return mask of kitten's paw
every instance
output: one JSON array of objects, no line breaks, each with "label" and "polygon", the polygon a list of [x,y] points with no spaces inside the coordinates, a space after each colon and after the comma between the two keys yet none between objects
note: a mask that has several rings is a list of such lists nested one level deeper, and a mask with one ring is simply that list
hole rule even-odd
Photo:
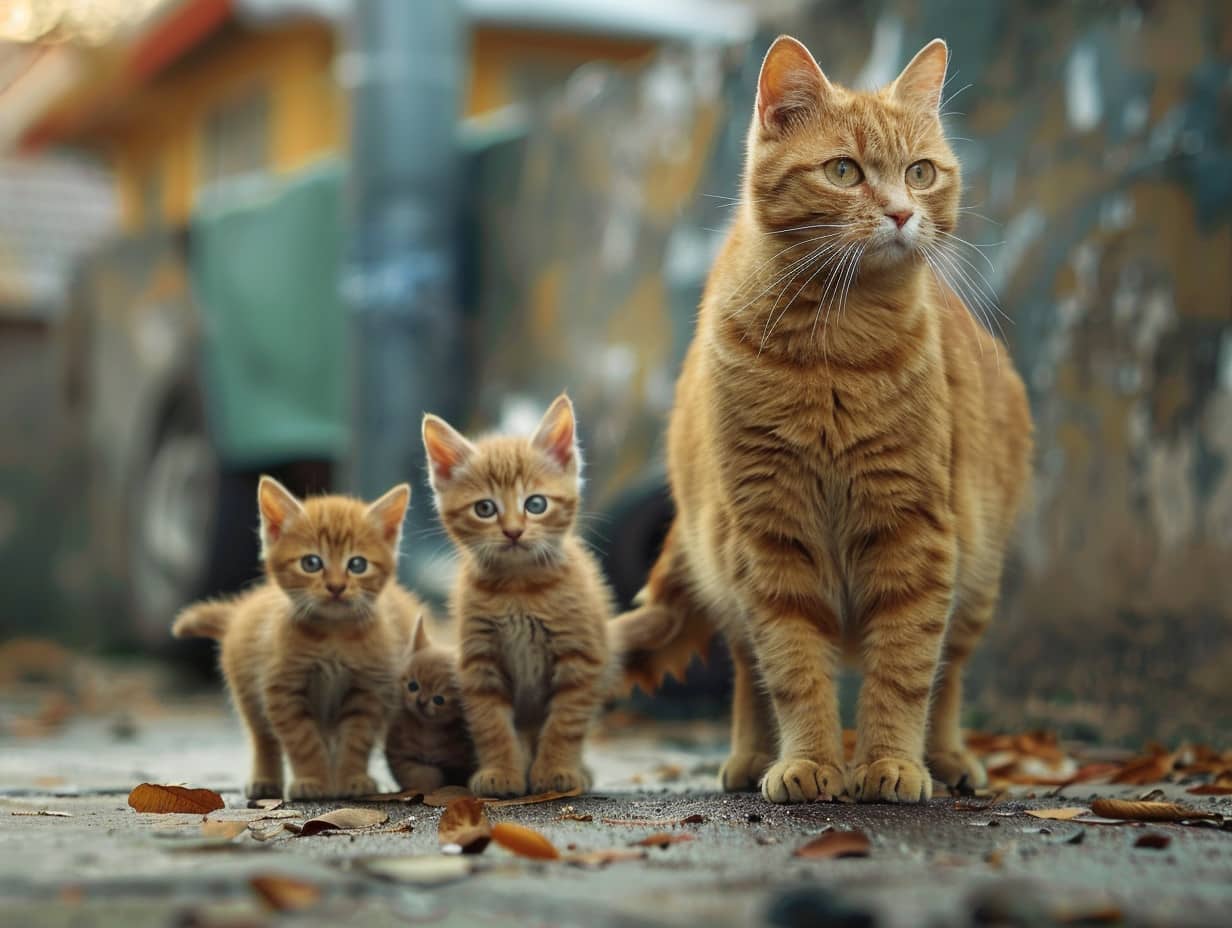
[{"label": "kitten's paw", "polygon": [[339,798],[373,795],[380,792],[380,788],[374,779],[367,774],[356,774],[342,779],[337,792]]},{"label": "kitten's paw", "polygon": [[324,798],[330,794],[326,781],[314,778],[297,778],[291,782],[288,793],[291,800],[306,800]]},{"label": "kitten's paw", "polygon": [[585,791],[590,788],[591,780],[589,774],[584,768],[554,767],[534,765],[531,770],[529,786],[532,793],[540,793],[556,791],[566,792],[578,789]]},{"label": "kitten's paw", "polygon": [[723,791],[734,792],[756,790],[763,775],[776,759],[771,755],[760,753],[732,753],[724,763],[720,771],[720,781]]},{"label": "kitten's paw", "polygon": [[271,780],[254,780],[246,784],[245,791],[246,797],[253,800],[264,799],[281,799],[283,795],[282,782]]},{"label": "kitten's paw", "polygon": [[469,784],[471,792],[480,797],[505,797],[520,796],[526,793],[526,777],[522,772],[511,768],[489,767],[480,769],[472,776]]},{"label": "kitten's paw", "polygon": [[897,802],[916,803],[932,798],[932,779],[930,774],[919,762],[905,758],[884,758],[868,764],[857,764],[851,768],[847,781],[847,792],[856,800],[862,802]]},{"label": "kitten's paw", "polygon": [[803,758],[790,758],[773,764],[766,772],[761,781],[761,788],[764,798],[773,803],[789,803],[808,802],[817,800],[829,801],[843,792],[844,776],[837,766],[826,763],[822,764]]},{"label": "kitten's paw", "polygon": [[985,769],[975,755],[964,749],[957,750],[941,750],[929,752],[927,759],[928,767],[933,777],[951,787],[978,789],[987,786],[988,778]]}]

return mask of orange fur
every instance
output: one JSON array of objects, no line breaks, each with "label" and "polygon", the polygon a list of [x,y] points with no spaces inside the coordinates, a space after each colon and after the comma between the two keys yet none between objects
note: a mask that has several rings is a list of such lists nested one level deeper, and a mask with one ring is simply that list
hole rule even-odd
[{"label": "orange fur", "polygon": [[[282,796],[284,753],[294,775],[288,793],[295,799],[364,795],[378,790],[368,771],[370,751],[396,707],[399,660],[416,617],[424,613],[424,606],[394,579],[401,525],[409,499],[409,486],[400,485],[372,504],[336,495],[298,500],[272,478],[263,477],[259,489],[266,582],[232,601],[191,606],[176,619],[174,633],[221,637],[221,665],[233,699],[249,733],[254,761],[246,792],[253,798]],[[320,564],[305,562],[308,557],[319,558]]]},{"label": "orange fur", "polygon": [[[772,802],[805,801],[845,790],[860,800],[919,801],[932,793],[925,761],[947,783],[982,784],[985,772],[961,744],[961,669],[995,608],[1005,548],[1029,478],[1032,428],[1024,389],[1004,349],[976,321],[944,280],[961,189],[960,172],[937,113],[948,53],[940,41],[927,45],[892,85],[874,92],[852,92],[829,82],[801,44],[783,36],[770,49],[760,78],[741,205],[707,284],[696,331],[679,380],[668,432],[668,465],[677,516],[636,615],[666,609],[680,615],[681,633],[639,671],[651,678],[674,669],[716,629],[729,643],[735,667],[731,755],[721,771],[725,789],[745,789],[757,783]],[[844,657],[863,669],[854,762],[845,770],[834,673]]]}]

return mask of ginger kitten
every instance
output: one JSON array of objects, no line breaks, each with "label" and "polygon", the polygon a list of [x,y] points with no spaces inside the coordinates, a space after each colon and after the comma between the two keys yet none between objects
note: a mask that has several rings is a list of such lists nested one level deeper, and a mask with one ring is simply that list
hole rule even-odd
[{"label": "ginger kitten", "polygon": [[461,553],[461,566],[451,601],[460,641],[459,674],[466,717],[480,765],[469,786],[476,795],[493,796],[589,787],[589,776],[582,766],[583,739],[615,677],[606,631],[612,600],[594,558],[573,532],[580,499],[580,462],[572,403],[562,394],[550,407],[532,438],[494,436],[472,443],[435,415],[424,417],[423,436],[440,520]]},{"label": "ginger kitten", "polygon": [[422,616],[416,622],[401,678],[402,708],[389,727],[385,742],[385,754],[390,771],[402,789],[427,793],[444,785],[465,785],[475,770],[475,756],[463,714],[456,656],[453,650],[434,645],[429,639]]},{"label": "ginger kitten", "polygon": [[[731,754],[721,772],[724,789],[741,790],[757,784],[773,802],[807,801],[846,791],[858,800],[919,801],[932,795],[930,771],[948,784],[984,784],[984,769],[964,748],[959,727],[962,668],[995,610],[1006,545],[1029,479],[1032,429],[1025,391],[1003,346],[980,326],[945,281],[959,260],[952,254],[961,188],[959,164],[944,135],[938,108],[949,54],[940,39],[924,47],[891,85],[868,93],[833,85],[800,42],[780,36],[763,62],[750,132],[742,201],[705,289],[695,336],[682,368],[668,431],[668,466],[677,515],[635,615],[675,612],[683,630],[640,670],[673,673],[716,630],[726,638],[735,666]],[[854,762],[845,770],[835,673],[844,657],[863,667]]]},{"label": "ginger kitten", "polygon": [[424,605],[394,580],[403,520],[410,497],[409,485],[399,485],[371,504],[341,496],[312,497],[301,502],[274,478],[262,477],[258,492],[263,557],[267,580],[234,600],[202,603],[185,609],[173,624],[174,635],[212,637],[221,640],[221,664],[230,692],[248,731],[252,747],[252,773],[245,791],[250,798],[282,797],[284,753],[294,776],[287,791],[292,799],[358,796],[378,791],[368,772],[370,752],[397,705],[401,657],[416,617],[425,613]]}]

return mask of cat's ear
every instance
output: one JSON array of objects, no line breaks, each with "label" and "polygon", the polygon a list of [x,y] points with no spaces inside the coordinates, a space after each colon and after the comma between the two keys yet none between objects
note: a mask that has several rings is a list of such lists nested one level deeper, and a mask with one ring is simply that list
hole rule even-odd
[{"label": "cat's ear", "polygon": [[258,492],[258,503],[261,525],[262,558],[269,549],[282,536],[287,520],[304,512],[303,504],[277,480],[267,475],[260,477]]},{"label": "cat's ear", "polygon": [[433,485],[450,480],[456,469],[464,465],[475,452],[474,445],[442,419],[432,414],[425,414],[422,425],[422,433],[425,449],[430,466]]},{"label": "cat's ear", "polygon": [[400,544],[403,524],[411,496],[411,487],[406,482],[396,486],[368,506],[366,513],[380,528],[386,542],[398,548]]},{"label": "cat's ear", "polygon": [[576,430],[573,406],[567,395],[562,393],[553,402],[543,417],[532,439],[533,445],[553,459],[565,470],[579,462],[579,454],[576,442]]},{"label": "cat's ear", "polygon": [[948,61],[948,48],[944,40],[936,38],[919,51],[891,85],[893,96],[907,105],[932,112],[939,111]]},{"label": "cat's ear", "polygon": [[800,118],[816,110],[825,96],[831,92],[831,85],[811,54],[803,44],[790,36],[782,35],[777,38],[768,50],[759,74],[756,107],[759,124],[764,132],[773,135],[780,134]]},{"label": "cat's ear", "polygon": [[412,638],[411,651],[412,654],[417,653],[424,650],[430,646],[430,641],[428,637],[423,614],[422,613],[417,617]]}]

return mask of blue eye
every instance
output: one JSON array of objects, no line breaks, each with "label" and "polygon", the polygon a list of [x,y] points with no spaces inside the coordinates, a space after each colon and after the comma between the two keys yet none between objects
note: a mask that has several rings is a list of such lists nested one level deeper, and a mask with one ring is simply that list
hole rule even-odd
[{"label": "blue eye", "polygon": [[435,705],[442,705],[445,703],[445,699],[442,695],[437,695],[432,698]]},{"label": "blue eye", "polygon": [[317,572],[323,569],[323,561],[318,555],[310,554],[301,558],[300,565],[303,570],[308,573],[312,573]]},{"label": "blue eye", "polygon": [[526,512],[537,515],[546,511],[548,504],[546,497],[536,494],[527,498],[524,505]]},{"label": "blue eye", "polygon": [[484,499],[475,503],[474,508],[475,513],[479,518],[486,519],[493,517],[497,511],[496,503],[490,499]]},{"label": "blue eye", "polygon": [[367,570],[368,564],[367,560],[360,556],[354,556],[348,560],[347,568],[350,573],[358,575],[363,573]]},{"label": "blue eye", "polygon": [[412,692],[417,692],[420,687],[417,681],[412,681],[408,683],[408,689]]}]

